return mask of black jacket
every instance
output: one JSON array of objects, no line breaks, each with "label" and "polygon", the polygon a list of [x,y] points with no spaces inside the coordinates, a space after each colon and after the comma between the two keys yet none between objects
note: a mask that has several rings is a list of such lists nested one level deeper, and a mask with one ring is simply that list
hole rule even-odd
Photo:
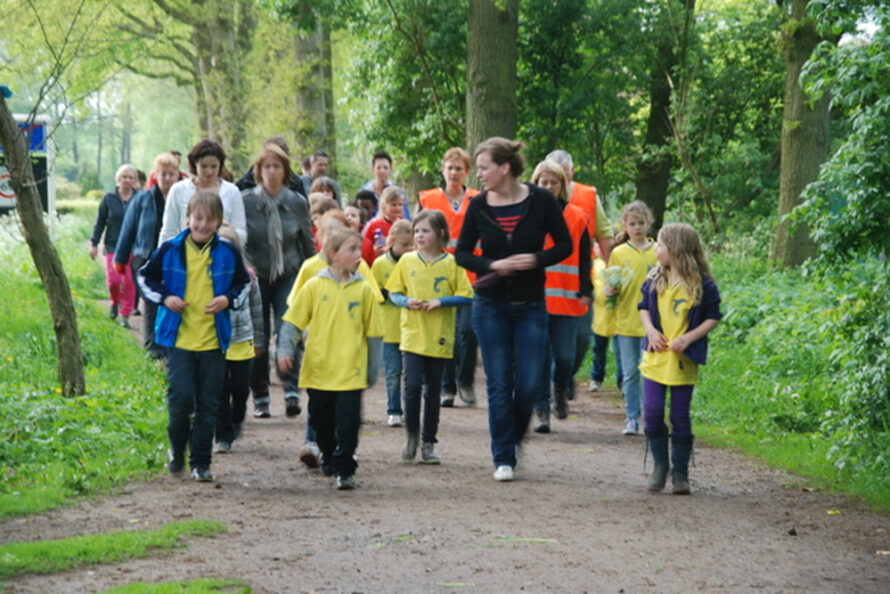
[{"label": "black jacket", "polygon": [[[499,226],[487,201],[487,190],[472,198],[467,210],[455,254],[458,264],[480,276],[490,273],[492,262],[514,254],[533,253],[537,259],[538,266],[530,270],[518,272],[511,276],[499,277],[492,283],[477,280],[476,294],[499,301],[516,302],[540,301],[544,299],[545,267],[558,263],[568,257],[572,251],[572,241],[557,201],[549,191],[528,183],[529,195],[524,202],[524,209],[513,233],[509,235]],[[548,234],[554,239],[555,246],[543,251],[544,239]],[[472,254],[477,241],[481,242],[482,255]]]}]

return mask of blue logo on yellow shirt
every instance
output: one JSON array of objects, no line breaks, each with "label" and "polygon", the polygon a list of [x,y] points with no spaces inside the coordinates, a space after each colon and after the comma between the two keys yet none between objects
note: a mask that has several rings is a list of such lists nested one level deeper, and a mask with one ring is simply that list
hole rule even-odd
[{"label": "blue logo on yellow shirt", "polygon": [[360,305],[360,302],[356,301],[352,302],[349,302],[348,306],[348,310],[350,317],[353,317],[353,311],[352,313],[353,308],[354,308]]},{"label": "blue logo on yellow shirt", "polygon": [[440,290],[438,285],[442,282],[447,281],[447,277],[436,277],[434,281],[433,286],[434,292],[438,293],[441,291]]},{"label": "blue logo on yellow shirt", "polygon": [[681,299],[674,299],[673,302],[673,313],[675,316],[679,314],[677,310],[679,306],[683,303],[689,302],[688,301],[688,300],[684,298],[679,298]]}]

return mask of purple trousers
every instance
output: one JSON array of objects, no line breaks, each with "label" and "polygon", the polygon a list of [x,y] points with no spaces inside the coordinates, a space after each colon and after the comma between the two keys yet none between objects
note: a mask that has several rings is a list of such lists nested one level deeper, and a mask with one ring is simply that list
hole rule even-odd
[{"label": "purple trousers", "polygon": [[[666,392],[669,386],[664,385],[643,377],[644,422],[646,432],[663,432],[666,428],[664,419]],[[694,385],[681,385],[679,386],[670,386],[671,393],[670,400],[670,421],[673,435],[679,437],[692,437],[690,414],[690,409]]]}]

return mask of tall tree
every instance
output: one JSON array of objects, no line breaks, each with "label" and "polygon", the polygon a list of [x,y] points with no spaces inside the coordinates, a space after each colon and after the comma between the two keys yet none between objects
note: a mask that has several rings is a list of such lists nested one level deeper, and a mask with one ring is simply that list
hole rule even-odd
[{"label": "tall tree", "polygon": [[827,159],[829,146],[830,97],[827,92],[814,102],[801,87],[799,79],[802,69],[816,47],[822,40],[817,30],[815,21],[807,15],[808,0],[791,0],[789,17],[781,31],[781,49],[786,62],[786,77],[781,132],[781,165],[778,208],[779,218],[772,258],[786,266],[798,266],[815,253],[815,246],[810,237],[808,226],[802,221],[792,222],[788,216],[801,202],[801,195],[806,186],[817,179],[821,165]]},{"label": "tall tree", "polygon": [[515,137],[517,127],[516,70],[518,54],[518,0],[470,0],[468,14],[467,60],[467,144],[472,152],[477,144],[491,136]]}]

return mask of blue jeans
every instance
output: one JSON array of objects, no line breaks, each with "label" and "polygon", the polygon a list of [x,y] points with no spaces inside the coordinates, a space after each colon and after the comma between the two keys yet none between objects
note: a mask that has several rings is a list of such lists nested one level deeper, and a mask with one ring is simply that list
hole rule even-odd
[{"label": "blue jeans", "polygon": [[401,386],[402,364],[402,355],[398,343],[383,343],[384,372],[387,394],[387,414],[392,415],[402,415]]},{"label": "blue jeans", "polygon": [[543,371],[542,388],[535,403],[535,409],[541,410],[550,406],[550,389],[551,381],[555,389],[568,390],[572,384],[573,378],[572,372],[575,359],[576,333],[579,329],[577,317],[548,314],[548,326],[549,336],[546,360]]},{"label": "blue jeans", "polygon": [[174,456],[181,460],[187,443],[189,447],[189,463],[192,468],[200,467],[209,468],[211,461],[212,444],[216,425],[218,408],[226,371],[225,355],[221,350],[201,351],[182,350],[174,347],[167,351],[168,381],[167,399],[169,418],[168,434]]},{"label": "blue jeans", "polygon": [[577,375],[584,361],[587,351],[590,346],[590,330],[592,326],[593,318],[593,309],[592,304],[588,307],[587,312],[581,316],[574,318],[577,321],[578,325],[574,355],[574,361],[572,369],[572,379]]},{"label": "blue jeans", "polygon": [[[440,393],[441,377],[447,359],[430,357],[408,352],[403,352],[405,426],[408,433],[414,434],[421,433],[422,441],[426,443],[437,443],[437,436],[440,414]],[[423,421],[421,427],[421,400],[423,404]]]},{"label": "blue jeans", "polygon": [[619,349],[622,366],[622,390],[625,396],[626,414],[626,419],[639,419],[641,412],[641,376],[638,368],[642,358],[642,343],[643,337],[636,337],[617,335],[615,339]]},{"label": "blue jeans", "polygon": [[447,361],[443,375],[441,389],[443,393],[457,394],[457,386],[464,387],[473,387],[474,381],[478,343],[472,325],[472,305],[458,307],[456,312],[455,325],[456,333],[454,347],[454,357]]},{"label": "blue jeans", "polygon": [[[609,337],[599,335],[593,333],[593,341],[592,362],[590,376],[591,380],[603,383],[605,378],[607,363],[607,353],[609,341]],[[617,344],[617,340],[613,339],[612,343],[616,366],[616,384],[621,390],[622,382],[622,370],[620,354]]]},{"label": "blue jeans", "polygon": [[472,322],[482,353],[486,376],[490,435],[494,465],[516,466],[515,448],[522,440],[527,430],[535,400],[541,392],[545,351],[547,342],[547,314],[544,301],[515,304],[493,300],[477,295],[474,301]]},{"label": "blue jeans", "polygon": [[[279,278],[271,283],[257,278],[261,294],[263,318],[263,332],[266,340],[265,344],[255,343],[257,348],[262,348],[262,353],[256,356],[252,370],[251,388],[253,393],[254,403],[269,402],[270,365],[269,348],[269,343],[273,335],[277,333],[281,324],[281,319],[287,309],[286,299],[294,283],[296,275],[289,275]],[[282,384],[285,393],[298,392],[297,380],[302,350],[298,348],[292,373],[287,374],[281,373],[275,365],[277,375]],[[270,316],[274,316],[274,326],[270,322]]]}]

